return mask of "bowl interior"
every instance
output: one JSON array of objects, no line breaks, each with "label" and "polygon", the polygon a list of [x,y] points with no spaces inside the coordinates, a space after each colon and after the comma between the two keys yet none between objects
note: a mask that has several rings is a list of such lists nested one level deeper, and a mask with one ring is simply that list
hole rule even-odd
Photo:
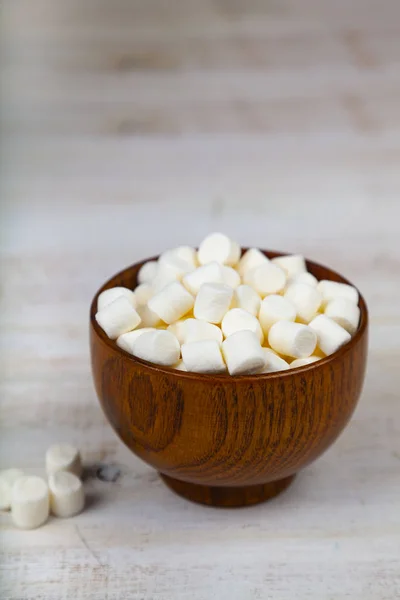
[{"label": "bowl interior", "polygon": [[[264,374],[244,375],[232,377],[228,374],[210,375],[179,371],[169,367],[164,367],[145,361],[130,354],[117,346],[116,342],[110,339],[100,327],[95,319],[95,315],[97,311],[97,299],[99,294],[105,290],[118,286],[134,289],[137,284],[137,275],[142,265],[150,260],[157,260],[158,256],[148,258],[122,270],[106,281],[96,293],[91,303],[90,314],[91,325],[98,336],[107,344],[130,360],[137,362],[157,371],[162,372],[174,373],[179,377],[190,377],[194,379],[210,377],[214,379],[224,378],[258,380],[262,378],[287,377],[300,370],[305,371],[317,369],[338,358],[351,349],[351,348],[363,334],[368,322],[368,311],[364,298],[359,292],[360,321],[358,329],[350,341],[336,352],[314,363],[295,369]],[[318,280],[326,279],[347,284],[354,285],[348,280],[333,270],[313,261],[306,260],[307,268]],[[269,258],[286,255],[288,253],[266,250],[261,251]],[[247,248],[243,248],[242,252],[246,252]]]}]

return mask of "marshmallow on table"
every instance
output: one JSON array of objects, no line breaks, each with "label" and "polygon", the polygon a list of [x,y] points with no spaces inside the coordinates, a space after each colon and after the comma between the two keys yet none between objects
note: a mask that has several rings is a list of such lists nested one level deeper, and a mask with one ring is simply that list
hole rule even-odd
[{"label": "marshmallow on table", "polygon": [[52,474],[59,471],[66,471],[72,473],[78,477],[80,477],[82,473],[82,466],[81,457],[78,449],[70,444],[57,444],[50,446],[46,452],[45,463],[46,461],[46,471],[48,475]]},{"label": "marshmallow on table", "polygon": [[261,304],[259,314],[259,321],[265,334],[267,334],[272,325],[277,322],[282,320],[289,321],[295,321],[296,317],[296,310],[292,303],[285,297],[278,295],[272,295],[265,297]]},{"label": "marshmallow on table", "polygon": [[325,355],[331,355],[342,346],[351,340],[351,335],[342,327],[332,319],[325,315],[319,315],[309,323],[309,327],[316,333],[318,340],[318,345],[319,347]]},{"label": "marshmallow on table", "polygon": [[223,283],[223,277],[221,265],[214,261],[199,267],[193,271],[185,275],[182,280],[183,284],[190,293],[194,295],[198,293],[201,286],[206,283]]},{"label": "marshmallow on table", "polygon": [[156,277],[158,270],[158,261],[148,261],[142,265],[138,272],[137,279],[138,283],[141,284],[145,283],[149,283]]},{"label": "marshmallow on table", "polygon": [[137,338],[133,343],[132,354],[142,359],[159,365],[168,366],[173,366],[179,361],[180,355],[180,345],[176,337],[170,331],[164,330],[154,330],[156,331],[147,332]]},{"label": "marshmallow on table", "polygon": [[262,297],[271,294],[276,294],[284,289],[286,282],[286,275],[284,270],[271,262],[267,262],[245,273],[243,279],[245,283],[253,287],[258,294]]},{"label": "marshmallow on table", "polygon": [[48,520],[49,512],[49,492],[48,487],[45,481],[39,477],[33,476],[24,476],[17,479],[12,488],[11,509],[12,520],[17,527],[24,529],[33,529],[38,527]]},{"label": "marshmallow on table", "polygon": [[160,317],[165,323],[170,324],[178,320],[192,309],[194,305],[194,298],[180,282],[172,282],[154,296],[148,301],[148,308]]},{"label": "marshmallow on table", "polygon": [[153,296],[154,292],[152,286],[148,283],[142,283],[136,287],[134,291],[135,297],[137,301],[137,306],[141,306],[147,304],[148,300]]},{"label": "marshmallow on table", "polygon": [[350,300],[341,297],[330,301],[325,308],[325,315],[332,319],[352,335],[355,333],[358,327],[360,316],[360,310],[357,304]]},{"label": "marshmallow on table", "polygon": [[162,320],[160,318],[158,314],[157,314],[149,308],[148,304],[138,306],[137,311],[141,319],[141,322],[138,328],[142,329],[145,328],[153,328],[158,327],[162,324]]},{"label": "marshmallow on table", "polygon": [[241,258],[238,265],[238,270],[241,276],[244,276],[245,273],[265,263],[269,262],[269,260],[259,249],[255,248],[251,248],[245,252]]},{"label": "marshmallow on table", "polygon": [[249,330],[242,330],[232,334],[222,343],[222,352],[230,375],[237,375],[259,373],[265,366],[265,355],[263,349],[260,344],[259,339],[255,333]]},{"label": "marshmallow on table", "polygon": [[226,366],[222,356],[220,345],[216,340],[201,340],[183,344],[181,349],[182,351],[182,358],[187,371],[201,373],[222,373],[226,372]]},{"label": "marshmallow on table", "polygon": [[190,318],[185,321],[185,326],[183,332],[183,343],[191,343],[196,341],[209,340],[214,340],[221,346],[223,339],[222,330],[217,326],[204,320]]},{"label": "marshmallow on table", "polygon": [[120,297],[125,297],[135,309],[138,303],[134,292],[128,288],[122,287],[114,287],[109,289],[105,290],[99,294],[97,302],[97,310],[99,311],[108,305],[116,299]]},{"label": "marshmallow on table", "polygon": [[283,269],[286,273],[289,278],[297,274],[307,271],[305,260],[303,256],[299,255],[289,255],[287,256],[280,256],[272,259],[271,262],[277,265]]},{"label": "marshmallow on table", "polygon": [[285,290],[284,297],[292,303],[296,310],[298,318],[307,323],[315,317],[322,303],[322,294],[316,288],[305,283],[294,283]]},{"label": "marshmallow on table", "polygon": [[224,337],[227,338],[238,331],[245,330],[250,330],[256,335],[260,343],[262,343],[264,339],[264,335],[260,323],[256,317],[244,310],[239,308],[233,308],[227,312],[222,320],[221,327]]},{"label": "marshmallow on table", "polygon": [[0,472],[0,510],[6,510],[10,509],[11,503],[12,488],[15,483],[18,479],[24,475],[24,473],[22,470],[15,468],[11,468],[1,471]]},{"label": "marshmallow on table", "polygon": [[233,266],[238,263],[240,256],[240,248],[238,244],[222,233],[214,233],[207,236],[200,244],[197,256],[200,264],[203,265],[215,261],[222,264]]},{"label": "marshmallow on table", "polygon": [[229,309],[232,300],[233,290],[230,286],[219,283],[206,283],[201,286],[194,305],[194,314],[195,318],[210,322],[216,324],[220,323]]},{"label": "marshmallow on table", "polygon": [[157,330],[155,328],[147,327],[142,327],[144,328],[137,329],[133,331],[125,333],[118,337],[116,342],[118,346],[127,352],[132,354],[133,346],[134,341],[141,335],[144,333]]},{"label": "marshmallow on table", "polygon": [[228,285],[234,289],[238,287],[241,283],[241,279],[239,274],[236,270],[229,266],[224,265],[220,268],[222,268],[222,272],[223,282],[227,285]]},{"label": "marshmallow on table", "polygon": [[297,368],[311,364],[318,361],[322,358],[317,356],[313,355],[309,357],[296,359],[290,363],[290,368]]},{"label": "marshmallow on table", "polygon": [[259,312],[261,303],[261,299],[257,292],[250,286],[245,284],[237,287],[234,291],[232,303],[232,308],[240,308],[245,310],[254,316],[257,316]]},{"label": "marshmallow on table", "polygon": [[317,284],[317,289],[322,293],[323,299],[325,305],[330,301],[339,297],[347,299],[358,305],[359,295],[357,289],[351,285],[333,281],[327,280],[322,280]]},{"label": "marshmallow on table", "polygon": [[68,472],[57,472],[49,476],[48,482],[50,498],[50,507],[52,514],[58,517],[69,518],[81,512],[84,506],[84,490],[81,480],[75,475]]},{"label": "marshmallow on table", "polygon": [[95,318],[100,327],[103,329],[109,338],[114,339],[118,338],[120,335],[136,328],[142,320],[138,313],[126,297],[119,297],[96,313]]},{"label": "marshmallow on table", "polygon": [[264,355],[266,363],[264,368],[260,373],[268,373],[280,371],[284,370],[288,370],[290,368],[288,363],[282,358],[275,353],[275,352],[268,348],[263,348]]},{"label": "marshmallow on table", "polygon": [[318,285],[318,280],[312,273],[305,271],[306,272],[301,272],[289,277],[288,281],[287,282],[287,286],[291,285],[293,283],[304,283],[309,285],[315,287]]},{"label": "marshmallow on table", "polygon": [[270,328],[268,336],[268,341],[271,348],[280,354],[296,358],[304,358],[313,354],[317,343],[317,335],[309,326],[289,321],[279,321]]}]

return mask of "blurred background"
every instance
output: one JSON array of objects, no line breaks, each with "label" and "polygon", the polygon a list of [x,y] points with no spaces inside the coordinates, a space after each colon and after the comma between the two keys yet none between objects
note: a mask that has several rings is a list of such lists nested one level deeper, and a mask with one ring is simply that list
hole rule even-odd
[{"label": "blurred background", "polygon": [[[87,322],[90,299],[104,280],[127,265],[174,245],[199,243],[208,232],[220,229],[245,245],[302,253],[339,271],[359,286],[369,304],[372,319],[370,364],[364,398],[346,434],[322,461],[319,473],[342,457],[340,489],[357,481],[366,498],[381,488],[379,515],[394,503],[394,475],[400,454],[391,451],[400,438],[392,413],[397,410],[400,325],[399,287],[400,266],[400,0],[199,0],[0,0],[0,168],[2,291],[0,312],[3,428],[0,437],[0,461],[36,465],[47,443],[64,439],[80,444],[87,459],[121,458],[122,447],[104,421],[95,398],[88,362]],[[366,580],[381,599],[377,555],[372,557]],[[354,593],[357,576],[347,583]],[[329,573],[334,587],[337,572]],[[358,545],[348,554],[356,557]]]},{"label": "blurred background", "polygon": [[[400,213],[400,82],[399,1],[354,0],[350,3],[315,0],[145,0],[1,0],[1,179],[2,236],[4,321],[31,317],[37,324],[44,315],[31,315],[24,299],[39,303],[47,320],[62,302],[72,318],[68,326],[78,338],[86,321],[88,301],[104,279],[132,262],[180,243],[197,244],[206,233],[219,229],[235,237],[242,244],[298,252],[343,272],[364,291],[376,319],[378,308],[400,316],[388,295],[400,273],[399,217]],[[80,347],[86,358],[86,340]]]}]

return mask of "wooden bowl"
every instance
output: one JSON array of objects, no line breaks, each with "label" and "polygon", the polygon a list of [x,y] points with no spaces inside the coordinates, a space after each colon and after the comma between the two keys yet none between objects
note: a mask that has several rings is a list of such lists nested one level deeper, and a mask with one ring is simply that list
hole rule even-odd
[{"label": "wooden bowl", "polygon": [[[137,273],[143,263],[138,263],[117,274],[104,284],[93,299],[90,312],[90,336],[93,377],[98,397],[109,422],[122,440],[135,454],[159,471],[166,484],[179,494],[193,501],[215,506],[233,507],[253,504],[269,499],[284,490],[291,482],[298,471],[318,458],[335,440],[347,424],[356,406],[363,384],[367,358],[368,314],[364,299],[360,296],[361,319],[358,330],[350,342],[334,354],[308,366],[286,371],[261,375],[241,376],[194,374],[155,365],[128,354],[107,337],[95,320],[97,297],[100,292],[114,286],[135,287]],[[337,273],[307,260],[308,269],[318,278],[350,283]],[[264,251],[271,258],[281,253]]]}]

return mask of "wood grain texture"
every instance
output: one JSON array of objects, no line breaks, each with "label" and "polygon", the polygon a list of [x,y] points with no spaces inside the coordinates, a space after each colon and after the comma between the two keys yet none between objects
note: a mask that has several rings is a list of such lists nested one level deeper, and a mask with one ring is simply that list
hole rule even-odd
[{"label": "wood grain texture", "polygon": [[[88,509],[72,520],[51,519],[46,527],[27,533],[14,530],[7,514],[0,513],[0,595],[3,600],[206,600],[397,600],[400,596],[400,431],[399,404],[400,374],[400,254],[399,233],[400,211],[400,6],[398,0],[335,2],[324,0],[170,0],[112,0],[0,0],[0,237],[1,261],[0,330],[0,467],[16,466],[41,475],[46,446],[63,440],[80,446],[87,469]],[[125,266],[179,244],[196,244],[211,230],[226,232],[243,244],[300,252],[346,275],[363,292],[370,310],[371,335],[366,383],[353,418],[334,445],[296,478],[277,500],[242,510],[219,511],[187,502],[171,493],[155,472],[122,444],[105,418],[97,400],[90,371],[87,324],[89,303],[100,283]],[[116,482],[96,476],[106,466],[120,471]]]},{"label": "wood grain texture", "polygon": [[[121,350],[114,341],[110,340],[96,322],[97,294],[92,301],[90,323],[92,368],[96,391],[107,418],[124,443],[142,459],[166,476],[171,487],[189,499],[218,506],[239,506],[256,503],[270,498],[286,488],[290,477],[319,457],[340,434],[353,412],[361,392],[366,367],[368,336],[368,314],[364,299],[360,298],[361,317],[359,329],[350,342],[333,355],[304,368],[273,374],[237,377],[226,375],[203,375],[182,372],[150,364]],[[141,262],[115,275],[99,291],[118,286],[134,289]],[[307,267],[317,278],[348,282],[344,278],[324,267],[308,261]],[[265,252],[270,259],[283,253]],[[231,493],[225,488],[234,488]]]}]

